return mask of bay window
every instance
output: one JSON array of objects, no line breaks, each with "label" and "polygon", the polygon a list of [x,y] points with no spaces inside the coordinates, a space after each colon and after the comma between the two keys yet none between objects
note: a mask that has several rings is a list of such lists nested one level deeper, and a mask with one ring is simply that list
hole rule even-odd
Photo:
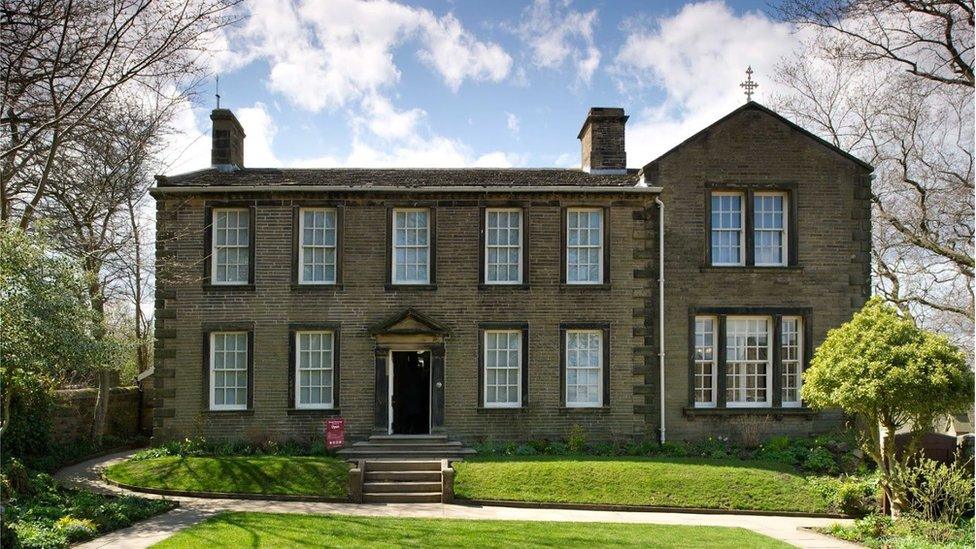
[{"label": "bay window", "polygon": [[801,395],[802,375],[808,359],[806,344],[810,337],[809,308],[716,307],[712,308],[694,308],[689,318],[688,406],[693,409],[803,408]]}]

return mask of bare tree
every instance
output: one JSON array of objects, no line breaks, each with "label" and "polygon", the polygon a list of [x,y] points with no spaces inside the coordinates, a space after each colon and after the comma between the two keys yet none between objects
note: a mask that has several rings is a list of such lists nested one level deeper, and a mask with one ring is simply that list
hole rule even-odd
[{"label": "bare tree", "polygon": [[867,0],[843,2],[786,2],[781,13],[799,25],[813,26],[817,31],[794,58],[784,61],[777,70],[777,79],[789,92],[775,101],[780,111],[840,147],[876,166],[870,195],[874,206],[873,271],[876,291],[926,327],[945,332],[971,351],[973,325],[974,237],[973,105],[972,54],[973,24],[971,6],[964,3]]},{"label": "bare tree", "polygon": [[897,66],[913,75],[936,83],[974,88],[974,5],[968,0],[788,0],[777,7],[778,15],[783,19],[802,26],[815,27],[841,39],[847,39],[852,46],[833,52],[850,60],[862,63],[887,62]]},{"label": "bare tree", "polygon": [[104,103],[126,86],[144,85],[150,90],[164,80],[180,89],[189,89],[206,69],[200,61],[214,32],[235,20],[229,9],[240,0],[123,0],[108,2],[101,0],[0,0],[2,19],[0,124],[6,129],[0,136],[0,221],[16,220],[22,229],[29,227],[36,211],[48,192],[51,174],[63,146],[73,140],[88,120]]}]

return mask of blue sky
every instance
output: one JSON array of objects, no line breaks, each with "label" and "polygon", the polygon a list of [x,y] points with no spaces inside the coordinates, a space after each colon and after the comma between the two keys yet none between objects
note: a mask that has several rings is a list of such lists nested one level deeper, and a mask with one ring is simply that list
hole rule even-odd
[{"label": "blue sky", "polygon": [[[623,106],[631,116],[627,133],[629,166],[639,167],[744,101],[739,85],[747,65],[754,66],[760,86],[757,100],[764,101],[776,90],[771,80],[775,62],[792,52],[798,40],[788,27],[766,18],[764,1],[651,2],[574,0],[492,1],[361,2],[356,0],[252,0],[242,7],[246,21],[222,34],[214,47],[213,68],[220,73],[222,106],[235,110],[247,133],[244,164],[248,166],[501,166],[576,167],[579,163],[578,131],[589,106]],[[168,173],[206,167],[209,155],[209,109],[213,107],[212,88],[184,111],[178,123],[179,135],[170,150]]]}]

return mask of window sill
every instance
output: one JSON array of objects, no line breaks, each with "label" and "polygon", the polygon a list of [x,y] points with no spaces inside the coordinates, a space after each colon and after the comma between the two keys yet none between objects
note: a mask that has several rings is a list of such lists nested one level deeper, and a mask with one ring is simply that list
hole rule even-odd
[{"label": "window sill", "polygon": [[253,284],[216,285],[209,283],[203,283],[203,290],[206,292],[251,292],[255,291],[255,285]]},{"label": "window sill", "polygon": [[700,408],[696,407],[685,407],[682,414],[690,420],[693,420],[695,416],[726,416],[749,415],[765,415],[772,416],[777,420],[781,419],[785,416],[798,416],[807,419],[812,419],[818,412],[812,409],[805,407],[706,407]]},{"label": "window sill", "polygon": [[326,416],[341,415],[341,408],[288,408],[286,412],[288,416],[300,416],[305,415]]},{"label": "window sill", "polygon": [[701,265],[700,272],[705,273],[729,272],[752,273],[803,273],[803,267],[798,265],[790,266],[723,266]]},{"label": "window sill", "polygon": [[480,291],[506,291],[510,290],[515,291],[524,291],[529,289],[529,284],[492,284],[480,283],[478,287]]},{"label": "window sill", "polygon": [[610,406],[590,407],[570,407],[563,405],[558,408],[560,414],[596,413],[606,413],[610,411]]},{"label": "window sill", "polygon": [[610,283],[598,284],[582,284],[560,283],[560,291],[609,291],[611,287]]},{"label": "window sill", "polygon": [[488,414],[497,413],[523,413],[528,411],[528,405],[523,405],[519,407],[488,407],[480,406],[476,409],[478,413],[490,413]]},{"label": "window sill", "polygon": [[291,291],[302,292],[341,292],[343,288],[342,284],[305,284],[291,283]]},{"label": "window sill", "polygon": [[436,284],[386,284],[385,289],[387,292],[410,291],[435,291],[437,288]]},{"label": "window sill", "polygon": [[212,415],[216,416],[227,415],[236,415],[247,416],[254,415],[254,409],[228,410],[218,410],[206,409],[201,412],[205,415]]}]

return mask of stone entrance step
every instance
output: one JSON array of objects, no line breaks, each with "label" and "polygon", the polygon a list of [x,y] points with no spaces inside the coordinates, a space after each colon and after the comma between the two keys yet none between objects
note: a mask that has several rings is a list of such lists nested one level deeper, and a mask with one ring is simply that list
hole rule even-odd
[{"label": "stone entrance step", "polygon": [[445,435],[374,435],[366,441],[357,442],[339,451],[339,455],[347,459],[391,458],[396,459],[424,458],[449,459],[455,459],[476,453],[473,449],[464,447],[459,441],[449,441]]},{"label": "stone entrance step", "polygon": [[368,459],[362,462],[363,474],[362,494],[364,503],[441,503],[443,482],[442,467],[445,462],[438,460],[376,460]]}]

